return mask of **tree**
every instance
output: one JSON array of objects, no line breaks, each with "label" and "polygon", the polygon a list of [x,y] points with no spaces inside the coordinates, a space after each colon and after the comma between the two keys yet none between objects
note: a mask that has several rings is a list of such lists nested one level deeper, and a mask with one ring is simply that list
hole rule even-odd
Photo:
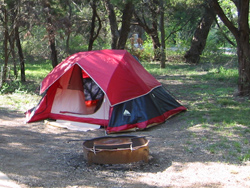
[{"label": "tree", "polygon": [[130,29],[130,23],[133,13],[132,15],[133,9],[133,5],[132,0],[127,0],[123,8],[122,13],[122,22],[120,30],[119,31],[118,26],[113,4],[111,4],[110,0],[105,0],[105,6],[108,13],[109,20],[110,24],[112,40],[111,44],[111,48],[114,49],[125,49],[125,47],[128,36]]},{"label": "tree", "polygon": [[215,14],[210,4],[206,4],[205,7],[204,15],[203,16],[199,22],[193,37],[192,40],[190,48],[186,53],[184,56],[187,63],[199,63],[200,57],[205,47],[207,38],[208,35],[211,27],[215,19]]},{"label": "tree", "polygon": [[[26,81],[25,72],[25,64],[23,52],[22,48],[21,43],[19,32],[19,26],[20,22],[19,15],[20,10],[21,2],[22,1],[18,0],[18,2],[16,2],[16,6],[14,8],[14,6],[12,7],[13,25],[14,29],[13,27],[14,38],[18,52],[19,59],[20,63],[21,77],[21,81],[24,82]],[[12,48],[14,54],[14,47],[13,49]]]},{"label": "tree", "polygon": [[237,48],[238,64],[239,64],[238,69],[239,74],[238,83],[238,92],[239,96],[249,96],[250,94],[250,57],[249,28],[249,0],[232,0],[232,1],[235,5],[237,8],[238,15],[237,22],[237,26],[235,26],[233,22],[227,17],[224,11],[218,1],[219,0],[212,0],[212,5],[215,11],[220,18],[223,23],[224,23],[234,36],[237,44]]},{"label": "tree", "polygon": [[51,54],[52,66],[55,67],[57,66],[58,62],[57,56],[56,43],[56,39],[55,37],[56,33],[56,29],[53,23],[51,11],[51,6],[49,1],[47,0],[43,0],[43,4],[44,10],[46,14],[47,20],[47,24],[46,28],[48,35],[49,42],[51,50]]},{"label": "tree", "polygon": [[19,58],[20,62],[21,78],[21,81],[24,82],[26,81],[25,72],[25,64],[23,52],[21,44],[21,42],[19,34],[19,28],[17,25],[15,28],[14,34],[15,32],[15,38],[16,44],[18,51]]},{"label": "tree", "polygon": [[[93,13],[92,12],[92,17],[91,26],[90,33],[89,42],[88,51],[91,51],[93,46],[94,41],[95,41],[98,36],[102,26],[100,17],[99,16],[97,12],[97,9],[96,0],[92,0],[90,3]],[[95,34],[95,29],[96,17],[97,19],[99,24],[96,32]]]},{"label": "tree", "polygon": [[154,0],[149,0],[151,1],[143,1],[140,8],[139,6],[135,12],[134,10],[134,15],[135,19],[138,23],[138,25],[142,27],[145,31],[151,38],[153,43],[154,53],[154,60],[160,60],[160,49],[161,45],[158,33],[158,18],[159,12],[158,5],[158,1]]},{"label": "tree", "polygon": [[69,0],[65,1],[64,0],[65,4],[69,7],[68,13],[69,12],[67,17],[64,19],[63,20],[63,26],[65,26],[66,41],[66,45],[65,50],[66,54],[69,54],[69,44],[71,32],[72,25],[71,21],[72,15],[72,8],[71,4]]},{"label": "tree", "polygon": [[[2,16],[1,14],[1,20],[3,24],[4,34],[3,46],[4,50],[4,64],[2,72],[2,79],[1,77],[2,82],[1,84],[5,83],[7,79],[8,66],[9,62],[9,57],[11,53],[13,57],[14,71],[15,76],[17,79],[17,73],[15,57],[15,40],[17,43],[19,39],[19,43],[20,41],[18,29],[19,21],[18,17],[18,13],[20,8],[19,4],[20,0],[17,2],[13,0],[6,1],[6,3],[1,7]],[[25,76],[24,69],[22,69],[21,70],[21,81],[25,82]],[[23,67],[24,68],[24,61],[20,61],[21,68]],[[17,46],[19,51],[20,51],[21,46]]]},{"label": "tree", "polygon": [[164,19],[164,4],[163,0],[160,0],[160,24],[161,40],[161,68],[165,68],[166,55],[165,48],[165,34]]},{"label": "tree", "polygon": [[10,45],[10,49],[13,59],[13,66],[15,78],[17,79],[18,76],[16,64],[16,56],[14,48],[15,50],[15,27],[17,24],[17,15],[18,9],[16,8],[14,3],[10,3],[9,5],[10,13],[11,16],[10,17],[11,26],[14,27],[10,33],[9,40]]},{"label": "tree", "polygon": [[3,45],[4,49],[4,63],[3,70],[1,70],[2,72],[2,83],[0,83],[1,84],[0,87],[2,87],[2,84],[6,82],[7,78],[7,68],[9,56],[8,45],[9,38],[8,23],[8,18],[7,7],[4,6],[2,9],[3,14],[3,18],[1,18],[3,23],[4,35]]}]

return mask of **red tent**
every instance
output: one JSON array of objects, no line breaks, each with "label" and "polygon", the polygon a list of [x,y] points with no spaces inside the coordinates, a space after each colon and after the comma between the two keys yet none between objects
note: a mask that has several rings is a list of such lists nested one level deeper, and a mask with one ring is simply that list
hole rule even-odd
[{"label": "red tent", "polygon": [[[27,122],[31,122],[49,118],[54,119],[60,119],[101,125],[105,127],[109,133],[134,128],[145,128],[152,124],[157,124],[162,122],[170,116],[186,109],[176,101],[163,89],[161,84],[150,74],[142,66],[131,54],[124,50],[101,50],[97,51],[80,52],[70,56],[63,61],[48,74],[41,84],[40,94],[44,95],[37,107],[26,112]],[[151,114],[149,108],[153,109],[151,105],[158,106],[154,100],[156,93],[163,90],[160,94],[162,100],[172,104],[162,111]],[[133,110],[140,108],[144,117]],[[148,100],[153,100],[153,102],[148,102],[148,107],[144,103]],[[117,119],[120,114],[122,119]],[[113,117],[115,113],[117,117]]]}]

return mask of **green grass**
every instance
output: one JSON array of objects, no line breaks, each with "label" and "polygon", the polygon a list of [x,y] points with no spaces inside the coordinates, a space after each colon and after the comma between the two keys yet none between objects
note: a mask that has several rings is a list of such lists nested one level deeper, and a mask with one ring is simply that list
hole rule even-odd
[{"label": "green grass", "polygon": [[35,61],[31,61],[33,62],[31,63],[26,64],[26,70],[25,72],[27,80],[32,80],[38,82],[39,82],[44,78],[46,77],[48,73],[52,70],[52,66],[50,61],[46,60],[40,60]]},{"label": "green grass", "polygon": [[25,70],[26,82],[20,82],[20,80],[19,79],[15,80],[10,80],[5,83],[0,90],[0,106],[2,107],[6,107],[13,110],[18,110],[24,112],[33,107],[37,104],[41,97],[39,94],[39,91],[40,83],[52,69],[52,67],[50,61],[46,60],[41,60],[27,59],[25,67],[26,71]]},{"label": "green grass", "polygon": [[[166,61],[166,69],[161,69],[159,63],[151,62],[142,62],[143,66],[160,81],[179,102],[188,108],[188,111],[178,117],[183,123],[183,129],[190,131],[190,136],[184,147],[188,152],[193,152],[191,148],[199,147],[211,154],[221,156],[224,161],[241,163],[250,160],[250,151],[249,147],[250,129],[249,117],[250,111],[250,102],[249,98],[237,97],[237,80],[238,76],[237,63],[237,58],[234,56],[227,56],[203,57],[201,63],[197,65],[192,65],[184,63],[180,57],[168,57],[169,61]],[[39,90],[39,85],[41,81],[52,69],[49,61],[34,60],[26,63],[26,74],[27,82],[22,84],[19,80],[8,83],[0,90],[0,106],[22,111],[23,112],[36,105],[40,98],[38,94]],[[192,128],[198,127],[199,132],[194,132]]]},{"label": "green grass", "polygon": [[[249,118],[250,110],[250,102],[249,98],[237,97],[237,81],[238,77],[237,60],[236,56],[223,56],[220,58],[217,56],[209,58],[210,57],[203,58],[200,64],[196,65],[190,65],[185,63],[181,60],[166,63],[166,69],[159,69],[160,65],[155,63],[144,63],[145,68],[152,74],[159,78],[181,103],[188,108],[188,112],[180,118],[187,124],[183,127],[191,131],[190,137],[198,142],[208,152],[219,156],[223,156],[224,161],[229,161],[242,162],[250,160],[249,148],[250,128]],[[194,147],[196,143],[189,140],[184,148],[190,152],[190,148]],[[192,128],[197,126],[200,126],[200,135],[196,134],[192,134]],[[202,131],[206,131],[209,135],[203,135]]]}]

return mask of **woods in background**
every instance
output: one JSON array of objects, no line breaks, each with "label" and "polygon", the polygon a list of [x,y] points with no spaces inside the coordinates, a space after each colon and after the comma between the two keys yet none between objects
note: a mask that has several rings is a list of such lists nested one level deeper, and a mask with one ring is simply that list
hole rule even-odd
[{"label": "woods in background", "polygon": [[[29,59],[37,59],[41,58],[50,60],[53,68],[63,59],[74,52],[104,49],[125,49],[142,60],[160,61],[160,66],[164,69],[166,58],[166,50],[176,48],[181,51],[184,58],[187,63],[195,64],[200,62],[200,57],[206,50],[216,54],[221,48],[237,48],[238,61],[239,65],[239,77],[238,86],[239,94],[244,96],[250,94],[250,76],[249,45],[249,25],[248,21],[249,11],[249,0],[226,0],[220,3],[216,0],[191,1],[175,0],[138,0],[134,1],[130,0],[121,1],[115,0],[105,0],[101,1],[93,0],[52,0],[0,0],[0,33],[2,40],[0,51],[1,73],[0,86],[12,77],[11,79],[20,79],[20,81],[25,82],[25,61]],[[131,39],[137,35],[137,42]]]}]

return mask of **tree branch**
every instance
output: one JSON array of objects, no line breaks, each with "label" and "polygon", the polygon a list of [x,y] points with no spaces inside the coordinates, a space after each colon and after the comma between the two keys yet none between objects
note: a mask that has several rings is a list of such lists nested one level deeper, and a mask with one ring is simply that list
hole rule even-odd
[{"label": "tree branch", "polygon": [[224,24],[225,24],[235,37],[236,38],[240,37],[239,36],[239,34],[238,30],[233,24],[227,17],[224,12],[220,6],[218,2],[218,0],[212,0],[212,3],[211,4],[214,9],[214,10],[216,13],[220,18]]},{"label": "tree branch", "polygon": [[[188,24],[188,22],[193,18],[191,17],[182,25],[183,26],[178,29],[174,30],[166,37],[165,41],[167,41],[170,37],[171,35],[176,33],[181,30],[182,30],[182,28]],[[179,26],[180,24],[181,26],[181,22],[175,26],[175,28]]]},{"label": "tree branch", "polygon": [[228,38],[226,34],[224,33],[217,20],[216,18],[215,20],[216,24],[221,32],[223,36],[232,46],[236,47],[236,44]]}]

